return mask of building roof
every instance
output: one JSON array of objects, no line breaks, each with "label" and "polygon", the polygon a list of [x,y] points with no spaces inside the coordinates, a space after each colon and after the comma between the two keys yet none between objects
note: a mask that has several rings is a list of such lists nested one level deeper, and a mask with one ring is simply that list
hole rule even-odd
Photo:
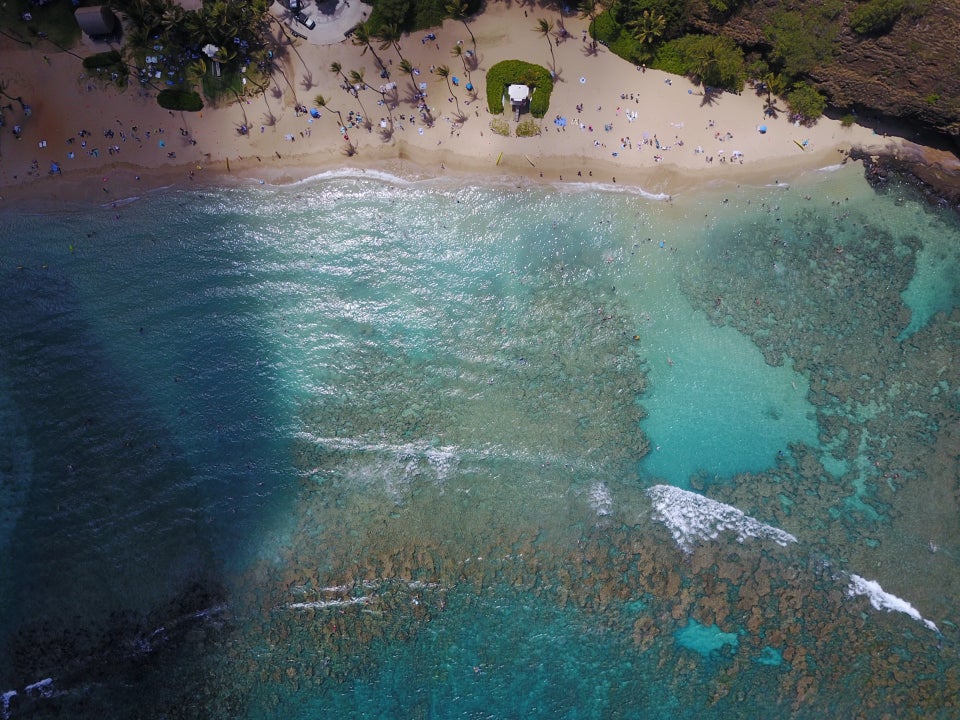
[{"label": "building roof", "polygon": [[524,101],[529,97],[530,93],[529,86],[517,84],[513,84],[508,87],[508,94],[512,103],[516,103]]},{"label": "building roof", "polygon": [[82,31],[89,36],[99,36],[108,35],[114,32],[117,22],[117,18],[110,9],[104,6],[92,6],[90,7],[82,7],[75,10],[75,17]]}]

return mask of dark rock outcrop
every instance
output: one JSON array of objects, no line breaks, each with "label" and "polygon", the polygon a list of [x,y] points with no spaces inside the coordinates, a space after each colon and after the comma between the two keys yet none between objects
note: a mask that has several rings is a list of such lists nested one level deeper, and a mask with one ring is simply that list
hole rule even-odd
[{"label": "dark rock outcrop", "polygon": [[903,179],[919,187],[931,202],[951,206],[955,211],[960,212],[960,160],[950,153],[932,148],[907,143],[890,152],[877,154],[858,148],[851,149],[849,157],[863,162],[867,179],[875,187],[884,187],[895,177]]},{"label": "dark rock outcrop", "polygon": [[[887,33],[863,37],[850,30],[849,16],[859,3],[845,0],[835,20],[839,28],[833,55],[810,69],[808,75],[836,109],[853,111],[866,118],[886,119],[895,118],[952,138],[956,149],[960,149],[960,3],[955,0],[927,0],[919,17],[906,10]],[[786,10],[812,14],[824,0],[748,0],[727,18],[717,17],[705,3],[693,10],[688,22],[699,31],[728,35],[748,50],[754,49],[764,54],[771,49],[766,31],[776,13]]]}]

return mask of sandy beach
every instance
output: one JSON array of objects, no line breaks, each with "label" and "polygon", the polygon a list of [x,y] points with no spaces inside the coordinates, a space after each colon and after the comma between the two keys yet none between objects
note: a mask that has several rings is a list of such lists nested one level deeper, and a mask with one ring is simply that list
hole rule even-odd
[{"label": "sandy beach", "polygon": [[[708,182],[725,181],[769,183],[811,168],[840,163],[849,147],[881,148],[906,140],[877,136],[872,130],[823,118],[810,128],[790,123],[785,111],[772,118],[764,114],[765,97],[748,86],[741,95],[725,93],[708,96],[687,78],[632,66],[600,46],[592,53],[585,20],[495,3],[468,24],[476,39],[476,51],[462,22],[447,21],[439,28],[402,37],[401,52],[420,72],[412,78],[399,71],[400,58],[393,48],[377,51],[393,74],[384,81],[372,55],[345,39],[333,44],[317,44],[326,38],[343,36],[338,24],[353,25],[353,15],[337,19],[337,25],[318,27],[317,38],[289,40],[277,31],[277,43],[287,48],[283,64],[266,93],[248,96],[244,101],[195,113],[173,113],[157,106],[154,91],[131,84],[122,93],[86,78],[79,58],[56,50],[24,49],[4,37],[0,65],[8,94],[32,106],[29,117],[13,102],[0,137],[0,192],[6,204],[24,198],[39,202],[75,200],[109,203],[167,184],[226,181],[285,183],[339,167],[374,168],[407,177],[449,175],[520,176],[551,183],[586,182],[635,185],[653,194],[672,195]],[[564,25],[567,37],[551,37],[558,78],[539,137],[505,137],[492,132],[485,97],[485,71],[503,59],[521,59],[550,67],[553,63],[546,39],[534,29],[539,16]],[[373,88],[352,94],[329,68],[338,61],[346,72],[360,69]],[[432,122],[425,121],[414,100],[413,79],[425,91]],[[370,122],[342,129],[337,114],[363,113]],[[328,107],[314,117],[296,108],[313,108],[317,93],[326,97]],[[451,88],[434,70],[446,64],[459,83]],[[83,56],[103,49],[86,42],[74,51]],[[383,97],[377,90],[381,83],[396,83]],[[459,43],[467,66],[451,52]]]}]

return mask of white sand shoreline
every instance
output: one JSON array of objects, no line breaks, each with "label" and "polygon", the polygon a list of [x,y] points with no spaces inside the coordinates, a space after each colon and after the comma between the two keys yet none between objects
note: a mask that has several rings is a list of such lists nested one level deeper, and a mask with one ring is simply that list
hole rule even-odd
[{"label": "white sand shoreline", "polygon": [[[550,66],[550,53],[521,7],[496,4],[470,22],[477,41],[477,68],[469,75],[478,93],[470,105],[462,85],[450,96],[446,83],[429,68],[442,64],[465,76],[450,49],[470,44],[462,23],[449,21],[433,31],[437,42],[422,42],[421,33],[402,39],[403,54],[422,71],[417,80],[428,85],[428,103],[437,122],[425,125],[410,100],[410,77],[393,75],[400,88],[394,109],[380,106],[378,93],[360,94],[374,128],[351,127],[342,134],[335,114],[325,109],[317,119],[294,111],[297,104],[310,106],[318,93],[345,116],[360,103],[338,85],[339,78],[328,70],[333,61],[377,79],[379,71],[369,54],[347,41],[326,47],[299,43],[282,68],[288,83],[276,78],[268,94],[194,114],[170,114],[133,86],[122,92],[89,88],[77,74],[80,61],[66,54],[50,55],[50,63],[38,62],[39,52],[0,47],[0,73],[9,81],[8,93],[22,96],[34,107],[30,118],[9,117],[0,142],[0,206],[75,202],[107,205],[161,186],[232,184],[235,180],[284,185],[349,166],[409,178],[502,177],[564,186],[573,182],[638,187],[651,196],[675,196],[718,181],[761,185],[841,161],[853,145],[879,150],[906,143],[902,139],[880,137],[868,129],[823,118],[811,128],[792,125],[785,116],[765,117],[763,95],[724,93],[706,104],[699,88],[686,79],[651,70],[642,73],[601,47],[598,56],[589,55],[579,38],[587,23],[576,18],[563,18],[574,39],[559,43],[555,49],[559,75],[540,137],[505,137],[492,133],[485,103],[485,71],[499,60],[515,58]],[[392,133],[380,133],[378,116],[395,118]],[[380,52],[394,71],[400,62],[392,50]],[[21,122],[23,139],[13,140],[8,130]],[[461,105],[467,119],[457,124],[454,99]],[[557,116],[568,119],[565,129],[553,124]],[[356,151],[348,157],[344,134]],[[241,123],[251,128],[247,135],[236,132]],[[55,162],[63,174],[48,173]]]}]

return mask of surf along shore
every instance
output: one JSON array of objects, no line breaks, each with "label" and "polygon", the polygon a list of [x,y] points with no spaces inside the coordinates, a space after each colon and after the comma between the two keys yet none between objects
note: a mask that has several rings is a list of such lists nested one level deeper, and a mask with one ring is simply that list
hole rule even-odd
[{"label": "surf along shore", "polygon": [[[318,27],[314,38],[292,40],[276,30],[275,43],[286,48],[284,61],[267,91],[221,107],[190,113],[170,112],[156,105],[155,90],[140,88],[133,79],[124,92],[102,87],[85,75],[79,58],[51,47],[29,49],[0,37],[0,72],[9,93],[32,107],[28,117],[15,102],[7,109],[0,147],[0,207],[71,202],[110,204],[163,186],[233,182],[283,184],[340,168],[375,169],[404,177],[525,178],[551,183],[578,182],[638,186],[653,194],[669,196],[714,182],[765,184],[786,180],[806,170],[843,162],[850,147],[880,153],[910,143],[824,118],[810,128],[790,123],[786,113],[764,114],[765,97],[748,86],[743,93],[709,93],[686,78],[632,66],[599,45],[593,52],[585,20],[517,5],[493,4],[468,23],[476,39],[476,49],[463,23],[448,20],[441,27],[402,37],[399,48],[419,73],[411,76],[400,71],[400,56],[393,47],[377,51],[392,75],[384,80],[372,54],[344,37],[342,32],[363,18],[368,6],[340,4],[335,21]],[[527,138],[494,134],[486,102],[486,70],[501,60],[519,59],[552,68],[555,56],[557,79],[540,135]],[[330,64],[339,62],[345,74],[358,69],[373,88],[351,94]],[[535,27],[542,16],[568,32],[549,36],[552,49]],[[364,106],[370,127],[340,125]],[[423,89],[433,122],[425,122],[413,93]],[[75,52],[85,56],[107,48],[86,43]],[[448,65],[450,85],[435,70]],[[326,109],[313,104],[318,93],[326,97]],[[270,11],[290,22],[277,4]],[[10,131],[20,125],[19,139]]]}]

